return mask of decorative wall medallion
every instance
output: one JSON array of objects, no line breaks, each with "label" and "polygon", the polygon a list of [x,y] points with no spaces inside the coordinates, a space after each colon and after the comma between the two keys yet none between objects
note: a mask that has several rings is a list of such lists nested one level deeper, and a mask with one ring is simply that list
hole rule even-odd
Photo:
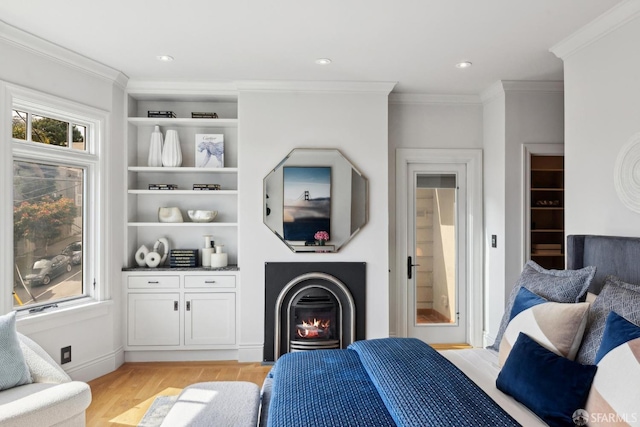
[{"label": "decorative wall medallion", "polygon": [[640,213],[640,132],[631,137],[627,143],[623,146],[618,155],[614,170],[614,185],[618,196],[625,206],[631,210]]}]

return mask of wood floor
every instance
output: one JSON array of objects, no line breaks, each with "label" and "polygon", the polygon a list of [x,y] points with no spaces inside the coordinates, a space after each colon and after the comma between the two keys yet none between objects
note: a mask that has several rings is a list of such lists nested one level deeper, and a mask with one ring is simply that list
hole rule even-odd
[{"label": "wood floor", "polygon": [[92,394],[92,402],[86,413],[87,426],[136,426],[152,402],[156,395],[176,395],[185,387],[198,382],[215,381],[246,381],[253,382],[261,386],[270,368],[259,363],[241,363],[230,361],[228,362],[184,362],[126,363],[113,372],[89,382]]}]

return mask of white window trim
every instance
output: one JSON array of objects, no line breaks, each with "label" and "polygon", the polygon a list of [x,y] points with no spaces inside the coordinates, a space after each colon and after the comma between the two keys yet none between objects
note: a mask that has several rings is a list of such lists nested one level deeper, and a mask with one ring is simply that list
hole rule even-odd
[{"label": "white window trim", "polygon": [[[0,114],[5,119],[0,121],[0,133],[5,136],[0,139],[0,170],[3,174],[0,187],[0,191],[5,202],[0,209],[0,268],[2,281],[11,287],[13,283],[13,196],[13,160],[42,160],[42,156],[34,156],[33,149],[37,146],[39,153],[46,152],[51,163],[87,167],[87,177],[83,195],[85,206],[93,206],[91,215],[87,215],[85,221],[85,256],[88,262],[83,264],[84,283],[87,297],[60,302],[57,309],[48,310],[37,315],[28,314],[28,309],[20,312],[19,320],[36,317],[49,322],[51,317],[68,316],[68,309],[81,308],[103,301],[109,300],[111,294],[106,276],[108,260],[101,254],[106,251],[98,250],[99,244],[105,245],[109,239],[105,227],[106,221],[104,201],[106,193],[104,171],[106,131],[108,124],[108,112],[99,109],[18,86],[0,82]],[[69,158],[65,147],[49,147],[39,143],[11,139],[11,110],[21,108],[31,112],[66,121],[87,127],[85,151],[74,149],[74,156],[82,160],[75,161]],[[14,310],[11,289],[6,289],[0,292],[0,310],[4,313]],[[54,111],[64,111],[66,116],[62,117]]]}]

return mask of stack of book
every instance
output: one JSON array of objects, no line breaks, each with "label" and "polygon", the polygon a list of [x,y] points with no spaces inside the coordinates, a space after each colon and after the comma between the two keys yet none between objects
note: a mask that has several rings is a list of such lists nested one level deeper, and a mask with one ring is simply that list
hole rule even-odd
[{"label": "stack of book", "polygon": [[151,190],[176,190],[178,189],[178,185],[176,184],[149,184],[148,189]]},{"label": "stack of book", "polygon": [[216,190],[220,190],[221,188],[220,184],[193,184],[193,190],[200,190],[205,191]]},{"label": "stack of book", "polygon": [[181,267],[196,267],[198,260],[198,249],[171,249],[169,258],[170,267],[174,268]]},{"label": "stack of book", "polygon": [[176,114],[172,111],[148,111],[148,117],[151,118],[177,118]]},{"label": "stack of book", "polygon": [[191,114],[192,118],[208,118],[217,119],[218,117],[217,113],[213,112],[192,112]]}]

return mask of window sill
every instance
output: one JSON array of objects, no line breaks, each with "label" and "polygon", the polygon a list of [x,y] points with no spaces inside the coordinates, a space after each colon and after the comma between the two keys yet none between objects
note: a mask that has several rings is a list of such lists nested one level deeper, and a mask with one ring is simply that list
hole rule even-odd
[{"label": "window sill", "polygon": [[111,308],[113,305],[113,300],[102,301],[98,301],[88,298],[73,301],[66,304],[62,303],[55,307],[42,312],[34,313],[30,313],[26,310],[17,314],[17,327],[20,332],[26,335],[58,328],[84,321],[93,318],[105,316],[111,312]]}]

